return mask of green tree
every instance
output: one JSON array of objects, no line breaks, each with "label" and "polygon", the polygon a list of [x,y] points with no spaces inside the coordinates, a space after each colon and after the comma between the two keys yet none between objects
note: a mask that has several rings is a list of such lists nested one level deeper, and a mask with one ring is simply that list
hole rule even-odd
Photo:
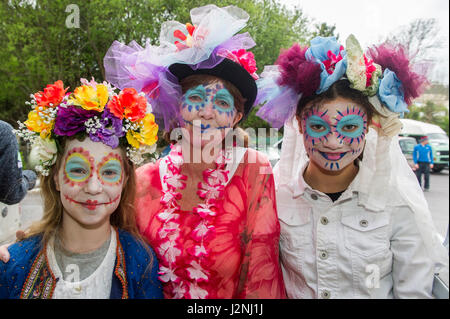
[{"label": "green tree", "polygon": [[440,126],[443,130],[447,132],[447,136],[449,133],[449,113],[448,109],[444,106],[438,105],[431,101],[426,101],[424,106],[411,105],[409,108],[410,112],[405,114],[405,118],[410,119],[416,120],[433,124]]},{"label": "green tree", "polygon": [[334,25],[328,25],[328,24],[324,22],[322,23],[318,23],[314,24],[314,28],[312,32],[312,38],[317,37],[315,36],[328,37],[334,36],[338,41],[339,39],[339,34],[334,32],[336,32],[336,26]]},{"label": "green tree", "polygon": [[[146,43],[157,44],[162,21],[173,20],[189,23],[190,17],[189,12],[191,8],[208,4],[211,0],[102,0],[76,1],[79,11],[79,27],[69,28],[65,22],[72,13],[67,10],[74,0],[9,0],[0,2],[0,44],[0,108],[0,118],[16,126],[16,121],[26,119],[29,108],[25,104],[30,94],[42,90],[45,85],[59,79],[63,80],[65,86],[76,87],[81,77],[89,79],[93,77],[99,81],[104,81],[104,72],[103,57],[114,40],[128,43],[133,40],[143,47]],[[219,0],[214,3],[219,6],[235,5],[247,11],[251,17],[247,26],[242,32],[249,32],[257,44],[251,51],[255,54],[259,74],[263,71],[264,65],[273,64],[282,48],[288,48],[293,42],[306,43],[311,37],[308,27],[310,22],[299,9],[290,10],[275,0]],[[263,121],[257,118],[252,112],[245,125],[255,125],[255,127],[265,127]]]}]

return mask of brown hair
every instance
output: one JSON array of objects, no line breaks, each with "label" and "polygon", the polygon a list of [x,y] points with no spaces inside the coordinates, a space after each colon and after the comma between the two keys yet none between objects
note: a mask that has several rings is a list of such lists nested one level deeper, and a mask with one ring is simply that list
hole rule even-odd
[{"label": "brown hair", "polygon": [[365,109],[369,123],[374,115],[380,115],[369,101],[367,96],[366,96],[359,91],[350,87],[350,83],[347,79],[342,79],[334,83],[329,89],[322,93],[317,95],[316,94],[300,99],[297,106],[296,113],[297,116],[301,116],[303,112],[307,109],[307,106],[313,103],[320,103],[333,100],[339,97],[346,98],[360,105]]},{"label": "brown hair", "polygon": [[[41,220],[34,223],[28,228],[23,239],[36,235],[42,235],[42,240],[43,244],[47,243],[50,238],[55,235],[62,221],[63,211],[63,206],[60,197],[60,193],[56,188],[54,177],[58,172],[61,166],[65,149],[66,142],[75,138],[58,137],[58,140],[61,146],[58,150],[56,163],[50,169],[48,176],[41,176],[40,181],[41,196],[43,200],[43,216]],[[146,249],[150,257],[149,267],[153,264],[152,254],[148,248],[148,241],[139,232],[136,222],[136,214],[134,206],[136,189],[136,180],[134,164],[125,156],[124,169],[127,179],[123,187],[120,201],[118,206],[110,217],[110,222],[112,226],[128,232],[134,236]],[[124,149],[121,147],[122,152],[125,153]]]},{"label": "brown hair", "polygon": [[[245,105],[246,99],[242,95],[240,91],[230,82],[224,79],[210,75],[198,74],[189,76],[181,80],[180,83],[182,90],[182,94],[185,94],[187,90],[193,87],[204,84],[209,84],[214,83],[220,81],[224,84],[225,88],[230,92],[234,99],[234,105],[238,113],[242,113],[243,117],[245,114]],[[244,147],[248,147],[249,141],[249,136],[243,129],[239,127],[237,122],[233,128],[237,133],[238,142],[242,143]],[[171,144],[170,135],[171,131],[164,133],[163,138]]]}]

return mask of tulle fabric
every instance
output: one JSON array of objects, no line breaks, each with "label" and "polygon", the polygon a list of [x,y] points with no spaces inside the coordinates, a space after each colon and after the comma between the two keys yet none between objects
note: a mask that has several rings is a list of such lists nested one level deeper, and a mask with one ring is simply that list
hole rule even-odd
[{"label": "tulle fabric", "polygon": [[179,102],[181,98],[182,92],[177,78],[170,73],[167,67],[163,65],[164,55],[159,54],[156,47],[149,45],[144,49],[133,40],[128,46],[115,40],[104,57],[105,75],[106,79],[112,84],[122,90],[127,87],[134,88],[139,92],[145,92],[148,101],[152,106],[152,110],[159,124],[166,128],[176,127],[183,123],[179,111]]},{"label": "tulle fabric", "polygon": [[301,96],[301,94],[296,93],[295,90],[288,86],[280,86],[277,82],[280,77],[280,72],[277,65],[266,66],[260,78],[256,81],[258,89],[258,94],[255,103],[256,105],[265,103],[258,111],[256,115],[271,124],[271,126],[278,129],[282,127],[286,121],[294,115],[296,110],[297,104]]},{"label": "tulle fabric", "polygon": [[221,8],[214,5],[209,5],[198,8],[191,9],[191,20],[195,27],[192,37],[192,45],[181,50],[176,49],[175,41],[184,42],[174,36],[174,31],[179,30],[185,35],[189,34],[185,25],[175,21],[164,22],[161,27],[159,46],[153,46],[148,43],[144,48],[134,41],[127,45],[115,40],[104,57],[105,75],[107,81],[120,89],[127,87],[134,88],[139,92],[145,93],[159,125],[169,131],[173,128],[178,127],[183,123],[179,113],[179,103],[182,93],[178,79],[168,70],[172,64],[180,63],[189,65],[193,70],[213,68],[223,61],[227,51],[252,48],[256,44],[248,33],[234,34],[244,28],[249,18],[248,14],[242,9],[232,6]]},{"label": "tulle fabric", "polygon": [[[270,165],[267,160],[258,156],[256,163],[246,165],[250,151],[254,156],[256,151],[249,149],[244,158],[244,162],[239,165],[234,175],[226,187],[215,222],[216,235],[209,243],[210,254],[212,263],[209,269],[212,274],[211,279],[216,289],[208,298],[220,299],[237,298],[285,298],[285,290],[279,260],[279,238],[280,228],[276,211],[274,180]],[[150,242],[153,247],[157,246],[157,231],[162,223],[154,216],[163,209],[160,201],[162,190],[158,161],[154,164],[147,164],[137,170],[137,196],[136,205],[138,226],[141,232]],[[182,257],[187,257],[187,250],[195,244],[189,235],[198,223],[199,217],[188,211],[181,211],[180,223],[182,227]],[[169,297],[167,286],[164,290],[165,297]]]}]

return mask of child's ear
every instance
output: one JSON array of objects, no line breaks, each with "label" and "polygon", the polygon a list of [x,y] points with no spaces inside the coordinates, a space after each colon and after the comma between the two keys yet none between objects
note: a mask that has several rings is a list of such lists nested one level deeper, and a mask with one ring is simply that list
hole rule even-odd
[{"label": "child's ear", "polygon": [[296,119],[298,123],[299,131],[302,135],[303,134],[302,129],[301,121],[301,117],[298,115],[296,115]]}]

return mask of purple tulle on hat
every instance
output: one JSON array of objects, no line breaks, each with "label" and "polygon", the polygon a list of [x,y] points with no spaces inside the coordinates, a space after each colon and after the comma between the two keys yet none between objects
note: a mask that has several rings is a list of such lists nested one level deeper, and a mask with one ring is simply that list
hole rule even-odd
[{"label": "purple tulle on hat", "polygon": [[296,92],[291,86],[283,86],[279,84],[280,82],[281,75],[279,66],[266,66],[263,73],[261,74],[261,78],[256,81],[258,88],[258,94],[255,103],[257,105],[265,103],[258,111],[256,115],[269,123],[273,128],[281,128],[287,120],[295,114],[297,104],[301,95]]},{"label": "purple tulle on hat", "polygon": [[163,122],[164,128],[169,129],[175,127],[182,122],[179,112],[179,102],[181,98],[181,87],[178,82],[177,78],[170,73],[167,67],[151,63],[150,58],[146,58],[145,50],[134,41],[127,46],[115,40],[104,57],[105,72],[105,76],[108,82],[121,89],[128,87],[136,89],[139,92],[144,92],[149,102],[152,106],[152,111],[157,119]]},{"label": "purple tulle on hat", "polygon": [[[152,112],[167,131],[178,126],[183,122],[179,110],[179,105],[182,94],[178,79],[168,70],[169,66],[175,63],[188,64],[193,70],[213,68],[222,62],[225,57],[220,55],[223,50],[232,51],[251,48],[256,44],[248,32],[234,36],[215,47],[207,58],[197,63],[191,64],[189,59],[185,61],[189,50],[199,50],[199,48],[186,48],[181,56],[174,52],[163,54],[155,47],[148,45],[145,49],[133,40],[128,46],[115,40],[104,57],[105,75],[107,81],[120,89],[128,87],[134,88],[139,92],[144,92],[149,102],[152,106]],[[198,56],[197,53],[191,56]]]}]

